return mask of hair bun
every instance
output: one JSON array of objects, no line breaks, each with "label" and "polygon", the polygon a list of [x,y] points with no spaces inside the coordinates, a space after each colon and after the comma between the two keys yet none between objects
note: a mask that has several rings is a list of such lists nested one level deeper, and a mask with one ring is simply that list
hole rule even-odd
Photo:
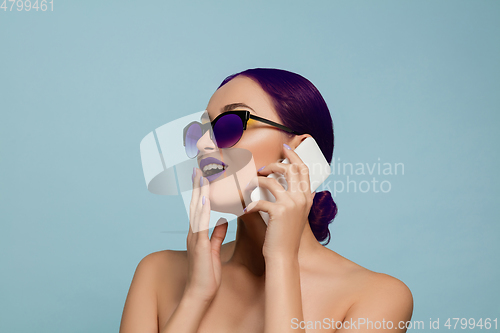
[{"label": "hair bun", "polygon": [[313,233],[318,241],[321,242],[326,241],[322,245],[327,245],[331,238],[330,232],[328,228],[330,223],[332,222],[335,217],[337,213],[337,206],[333,199],[330,191],[321,191],[316,193],[313,200],[313,204],[308,217],[310,226]]}]

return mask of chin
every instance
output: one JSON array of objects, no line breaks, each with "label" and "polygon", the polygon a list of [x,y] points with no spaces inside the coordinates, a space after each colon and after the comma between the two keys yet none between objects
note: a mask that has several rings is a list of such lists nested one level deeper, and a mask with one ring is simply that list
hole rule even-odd
[{"label": "chin", "polygon": [[243,208],[242,204],[236,184],[234,177],[226,177],[226,178],[216,181],[210,184],[210,193],[209,197],[211,210],[219,212],[226,213],[234,214],[238,216],[243,215]]},{"label": "chin", "polygon": [[[245,190],[246,185],[250,182],[251,179],[257,175],[256,169],[252,154],[248,150],[239,148],[234,148],[224,151],[223,155],[224,161],[227,167],[220,176],[214,179],[210,183],[210,198],[211,209],[214,211],[233,214],[239,216],[243,214],[243,208],[250,203],[249,199],[250,195],[249,190]],[[244,197],[244,202],[242,202],[241,193]]]}]

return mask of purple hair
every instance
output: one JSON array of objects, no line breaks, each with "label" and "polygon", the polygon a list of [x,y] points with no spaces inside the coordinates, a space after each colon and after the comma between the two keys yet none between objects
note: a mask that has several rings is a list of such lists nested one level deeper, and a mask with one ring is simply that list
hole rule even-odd
[{"label": "purple hair", "polygon": [[[283,70],[270,68],[256,68],[246,70],[229,76],[220,84],[219,88],[237,76],[241,75],[252,79],[258,83],[261,87],[272,99],[276,112],[284,125],[300,133],[309,134],[315,139],[327,161],[331,164],[334,146],[333,122],[327,105],[317,88],[307,79],[295,73]],[[317,240],[325,245],[329,243],[331,236],[328,227],[333,220],[337,213],[337,207],[329,191],[322,191],[316,193],[308,218],[311,229]]]}]

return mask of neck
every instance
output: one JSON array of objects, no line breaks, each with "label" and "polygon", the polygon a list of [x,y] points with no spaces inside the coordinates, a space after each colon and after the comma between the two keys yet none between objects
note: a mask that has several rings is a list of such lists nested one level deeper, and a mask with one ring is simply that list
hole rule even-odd
[{"label": "neck", "polygon": [[[237,218],[237,229],[234,250],[230,262],[244,265],[255,275],[260,276],[264,274],[265,270],[265,261],[262,252],[267,227],[265,223],[258,212],[243,215]],[[300,266],[307,261],[304,259],[310,257],[311,253],[323,248],[323,247],[316,239],[311,229],[308,221],[306,221],[300,244],[298,257]]]}]

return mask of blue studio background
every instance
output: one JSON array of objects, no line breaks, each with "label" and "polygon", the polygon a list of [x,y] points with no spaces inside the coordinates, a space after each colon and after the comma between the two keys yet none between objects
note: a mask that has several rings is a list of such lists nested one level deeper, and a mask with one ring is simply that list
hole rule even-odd
[{"label": "blue studio background", "polygon": [[[500,1],[245,1],[196,2],[190,1],[54,1],[54,11],[18,11],[0,9],[0,332],[118,332],[124,302],[137,264],[146,254],[167,249],[185,249],[187,217],[180,197],[155,196],[146,190],[138,146],[144,135],[167,122],[204,109],[212,93],[227,75],[252,67],[275,67],[297,72],[312,81],[322,93],[331,111],[335,127],[335,164],[352,163],[368,164],[374,175],[349,175],[348,170],[332,176],[325,183],[334,193],[340,212],[331,227],[332,239],[328,247],[364,267],[398,277],[410,287],[414,297],[413,320],[424,320],[427,330],[429,318],[441,320],[441,331],[446,318],[500,318],[499,172],[500,78]],[[389,175],[377,172],[378,163],[404,164],[404,173]],[[385,193],[371,186],[373,178],[384,184]],[[234,223],[230,228],[226,240],[234,240]],[[347,177],[355,182],[347,193]]]}]

